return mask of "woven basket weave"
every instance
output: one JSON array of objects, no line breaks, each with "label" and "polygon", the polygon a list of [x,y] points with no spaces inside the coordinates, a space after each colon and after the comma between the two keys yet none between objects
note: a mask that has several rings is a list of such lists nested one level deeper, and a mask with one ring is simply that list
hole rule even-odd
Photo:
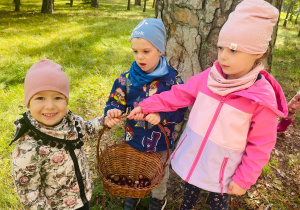
[{"label": "woven basket weave", "polygon": [[[104,189],[112,198],[115,196],[119,197],[142,198],[148,195],[151,191],[154,188],[161,182],[165,174],[166,162],[169,156],[169,141],[163,127],[159,123],[158,125],[164,134],[168,149],[166,159],[165,163],[159,154],[155,152],[141,152],[133,148],[125,143],[115,144],[107,147],[103,150],[99,149],[100,147],[100,140],[104,132],[107,127],[105,126],[102,130],[100,134],[98,139],[97,150],[97,167],[98,173],[103,183]],[[151,183],[148,187],[140,188],[123,186],[110,182],[107,178],[110,174],[119,175],[124,175],[129,178],[133,179],[137,179],[140,174],[150,179]]]}]

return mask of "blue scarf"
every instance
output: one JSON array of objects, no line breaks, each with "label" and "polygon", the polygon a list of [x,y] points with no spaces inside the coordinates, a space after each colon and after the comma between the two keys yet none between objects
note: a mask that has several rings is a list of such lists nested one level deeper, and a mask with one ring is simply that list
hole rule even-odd
[{"label": "blue scarf", "polygon": [[168,64],[164,56],[161,56],[160,59],[159,63],[155,70],[152,72],[148,74],[143,71],[137,64],[136,61],[133,62],[131,67],[129,71],[130,78],[131,82],[134,87],[141,88],[145,85],[153,81],[158,78],[162,77],[168,74],[169,72],[168,68]]}]

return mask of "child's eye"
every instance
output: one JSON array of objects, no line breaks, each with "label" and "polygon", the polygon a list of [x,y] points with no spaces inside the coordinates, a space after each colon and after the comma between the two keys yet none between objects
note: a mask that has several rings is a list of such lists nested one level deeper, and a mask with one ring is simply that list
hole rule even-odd
[{"label": "child's eye", "polygon": [[235,52],[237,51],[233,49],[229,49],[232,50],[230,51],[234,53]]},{"label": "child's eye", "polygon": [[44,100],[44,97],[36,97],[38,98],[34,98],[37,100]]},{"label": "child's eye", "polygon": [[149,51],[144,51],[144,53],[149,53]]},{"label": "child's eye", "polygon": [[133,53],[137,53],[137,51],[135,50],[133,50]]},{"label": "child's eye", "polygon": [[61,97],[56,97],[55,100],[63,100],[65,98]]},{"label": "child's eye", "polygon": [[222,50],[223,48],[219,46],[218,45],[218,50]]}]

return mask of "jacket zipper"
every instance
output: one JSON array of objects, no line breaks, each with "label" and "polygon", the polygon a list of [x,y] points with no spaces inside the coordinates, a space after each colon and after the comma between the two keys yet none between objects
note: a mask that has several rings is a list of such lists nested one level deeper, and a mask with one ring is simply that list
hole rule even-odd
[{"label": "jacket zipper", "polygon": [[169,159],[168,164],[169,164],[174,157],[177,151],[181,146],[182,144],[185,140],[187,136],[186,134],[184,138],[182,141],[173,153],[171,158]]},{"label": "jacket zipper", "polygon": [[203,140],[201,144],[197,154],[190,170],[185,180],[186,182],[190,182],[189,181],[196,167],[206,144],[209,136],[213,128],[218,116],[223,105],[226,100],[229,96],[228,94],[226,97],[222,97],[214,115],[212,120],[210,124]]},{"label": "jacket zipper", "polygon": [[221,186],[221,193],[223,196],[223,191],[224,187],[223,180],[225,169],[228,161],[228,157],[225,157],[222,163],[220,170],[219,182]]}]

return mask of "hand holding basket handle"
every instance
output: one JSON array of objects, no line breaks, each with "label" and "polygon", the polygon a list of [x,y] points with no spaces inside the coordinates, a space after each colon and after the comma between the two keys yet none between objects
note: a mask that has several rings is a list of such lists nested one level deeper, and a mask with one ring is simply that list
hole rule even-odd
[{"label": "hand holding basket handle", "polygon": [[[100,133],[97,144],[97,167],[98,173],[102,181],[105,190],[110,196],[112,199],[114,196],[123,197],[138,198],[142,198],[148,195],[162,180],[165,174],[165,167],[167,166],[167,162],[169,158],[169,141],[162,125],[158,123],[158,126],[164,134],[167,146],[167,154],[166,159],[167,160],[163,161],[162,156],[156,152],[142,152],[135,149],[125,142],[108,146],[100,151],[100,140],[103,134],[107,127],[105,125]],[[111,174],[120,175],[135,179],[140,175],[147,177],[151,181],[151,185],[144,187],[135,187],[133,188],[115,184],[106,178]],[[122,115],[120,119],[125,117],[128,115]]]},{"label": "hand holding basket handle", "polygon": [[[164,163],[164,169],[167,165],[167,162],[169,158],[169,150],[170,144],[166,133],[162,125],[161,124],[157,124],[157,125],[161,130],[163,133],[164,134],[167,147],[167,152],[166,159]],[[101,138],[104,132],[108,127],[109,126],[104,125],[104,126],[99,135],[97,145],[97,159],[98,161],[100,157],[99,157],[100,141]],[[121,119],[126,117],[130,114],[125,114],[123,115],[118,117],[118,119]]]}]

